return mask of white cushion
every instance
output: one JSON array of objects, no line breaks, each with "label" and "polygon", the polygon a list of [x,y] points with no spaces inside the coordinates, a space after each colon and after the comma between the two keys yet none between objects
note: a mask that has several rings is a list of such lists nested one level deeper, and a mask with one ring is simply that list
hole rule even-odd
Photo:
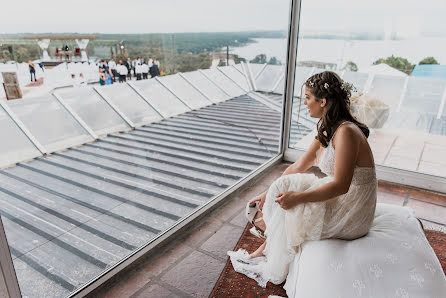
[{"label": "white cushion", "polygon": [[304,243],[291,266],[285,287],[289,297],[310,297],[314,298],[341,297],[412,297],[446,297],[446,279],[439,262],[433,250],[429,244],[419,223],[410,208],[378,203],[373,226],[367,236],[351,241],[333,239],[318,241],[309,241]]}]

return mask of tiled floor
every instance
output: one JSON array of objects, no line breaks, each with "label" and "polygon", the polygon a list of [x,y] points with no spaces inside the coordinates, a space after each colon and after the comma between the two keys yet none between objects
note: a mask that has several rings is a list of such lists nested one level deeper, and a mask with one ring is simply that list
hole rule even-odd
[{"label": "tiled floor", "polygon": [[[237,242],[246,224],[244,213],[244,206],[249,199],[267,189],[272,182],[285,170],[288,165],[284,163],[277,166],[257,180],[253,187],[243,190],[229,198],[227,203],[206,217],[181,238],[174,241],[155,255],[142,261],[117,281],[112,282],[92,295],[97,297],[208,297],[214,286],[227,260],[226,251],[233,249]],[[378,201],[403,206],[410,206],[421,220],[426,228],[441,230],[446,232],[446,196],[420,190],[379,182],[379,188]]]}]

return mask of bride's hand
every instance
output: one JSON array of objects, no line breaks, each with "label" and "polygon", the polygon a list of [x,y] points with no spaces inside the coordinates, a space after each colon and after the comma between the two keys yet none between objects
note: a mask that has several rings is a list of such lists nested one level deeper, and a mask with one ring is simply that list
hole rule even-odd
[{"label": "bride's hand", "polygon": [[276,202],[285,210],[287,210],[297,205],[299,193],[295,192],[283,192],[276,195],[275,203]]},{"label": "bride's hand", "polygon": [[262,210],[264,203],[263,199],[262,201],[262,195],[264,194],[260,194],[249,201],[249,204],[253,204],[257,202],[259,202],[259,209]]},{"label": "bride's hand", "polygon": [[262,201],[261,200],[260,194],[259,196],[257,196],[250,200],[249,203],[250,204],[254,203],[258,201]]}]

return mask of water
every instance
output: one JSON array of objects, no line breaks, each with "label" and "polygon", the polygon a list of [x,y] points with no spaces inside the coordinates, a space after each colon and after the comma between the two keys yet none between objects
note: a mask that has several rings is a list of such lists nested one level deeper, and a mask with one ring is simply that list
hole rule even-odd
[{"label": "water", "polygon": [[[401,40],[353,40],[347,41],[343,40],[323,39],[308,39],[299,39],[297,57],[298,61],[311,60],[338,64],[342,67],[348,61],[352,61],[358,65],[360,71],[372,65],[372,63],[380,58],[386,58],[392,55],[407,58],[411,64],[416,64],[424,58],[432,55],[440,64],[446,64],[446,38],[425,38]],[[268,58],[275,56],[284,64],[286,60],[286,53],[287,39],[257,38],[256,42],[242,47],[235,47],[231,49],[231,52],[249,60],[253,59],[257,54],[266,54]]]}]

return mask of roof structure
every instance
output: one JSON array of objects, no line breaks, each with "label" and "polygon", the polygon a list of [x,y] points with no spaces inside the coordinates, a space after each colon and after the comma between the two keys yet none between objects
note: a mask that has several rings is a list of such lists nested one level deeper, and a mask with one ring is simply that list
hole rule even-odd
[{"label": "roof structure", "polygon": [[362,72],[377,75],[377,74],[382,75],[394,76],[407,77],[407,74],[396,69],[384,63],[380,63],[382,64],[373,65],[366,69],[362,70]]},{"label": "roof structure", "polygon": [[[351,83],[356,87],[358,93],[371,93],[390,107],[390,116],[383,128],[415,130],[421,132],[442,135],[446,135],[446,79],[442,78],[412,76],[402,75],[399,71],[383,64],[373,67],[370,73],[360,72],[342,71],[338,72],[342,79]],[[254,63],[249,65],[255,70],[255,89],[267,95],[275,94],[279,95],[284,93],[284,66],[266,65],[253,67]],[[294,100],[299,100],[302,86],[307,78],[314,74],[324,71],[325,69],[306,67],[296,67],[294,94]],[[315,129],[315,120],[308,116],[308,119],[302,118],[305,112],[305,106],[301,105],[302,110],[300,115],[301,123],[309,129]],[[298,104],[293,106],[293,119],[297,119]],[[291,127],[297,131],[297,125],[294,120]],[[307,120],[310,122],[302,122]]]},{"label": "roof structure", "polygon": [[413,71],[412,72],[411,76],[422,77],[434,78],[439,79],[446,79],[446,65],[440,65],[436,64],[436,65],[425,64],[423,65],[416,65]]}]

